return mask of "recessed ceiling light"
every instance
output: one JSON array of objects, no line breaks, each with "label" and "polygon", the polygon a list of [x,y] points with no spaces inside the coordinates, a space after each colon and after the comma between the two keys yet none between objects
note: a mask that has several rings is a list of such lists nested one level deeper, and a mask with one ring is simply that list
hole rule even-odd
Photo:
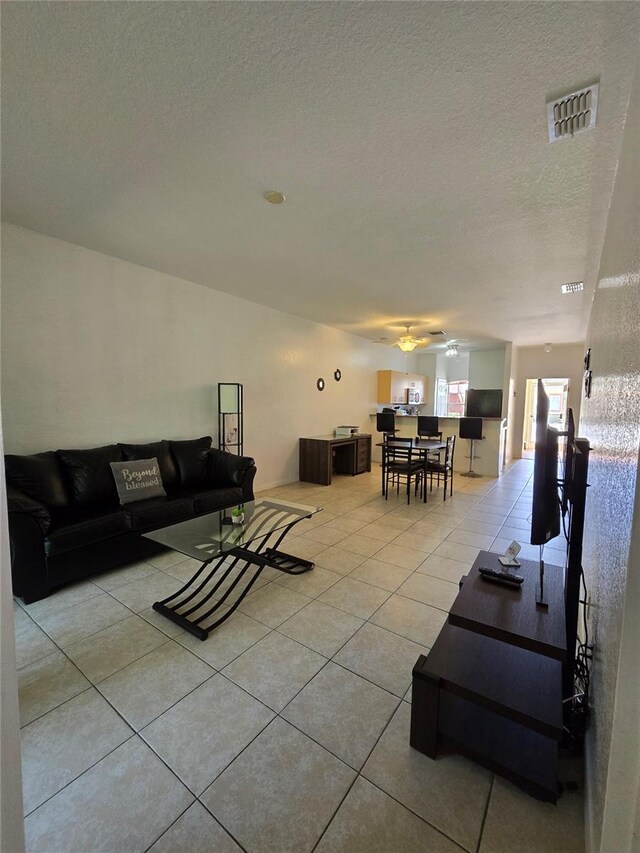
[{"label": "recessed ceiling light", "polygon": [[561,290],[562,294],[569,294],[583,291],[584,287],[584,282],[579,281],[577,282],[572,282],[561,285]]},{"label": "recessed ceiling light", "polygon": [[281,204],[285,202],[285,198],[284,194],[278,191],[272,191],[264,192],[264,197],[268,202],[276,205]]}]

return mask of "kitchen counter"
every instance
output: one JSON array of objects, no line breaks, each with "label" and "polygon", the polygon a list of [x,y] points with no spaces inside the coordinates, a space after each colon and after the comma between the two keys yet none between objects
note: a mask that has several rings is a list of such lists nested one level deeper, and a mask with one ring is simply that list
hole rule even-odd
[{"label": "kitchen counter", "polygon": [[[484,476],[499,477],[504,464],[507,418],[483,418],[483,440],[474,441],[474,471]],[[469,470],[470,440],[458,438],[460,417],[439,417],[439,426],[445,440],[447,436],[453,435],[457,436],[454,458],[454,471],[459,474]],[[417,416],[396,414],[397,434],[402,437],[417,436]],[[378,433],[378,439],[375,438],[375,412],[370,415],[372,422],[372,431],[374,435],[374,442],[382,440],[382,434]],[[374,461],[381,461],[380,448],[375,448]]]}]

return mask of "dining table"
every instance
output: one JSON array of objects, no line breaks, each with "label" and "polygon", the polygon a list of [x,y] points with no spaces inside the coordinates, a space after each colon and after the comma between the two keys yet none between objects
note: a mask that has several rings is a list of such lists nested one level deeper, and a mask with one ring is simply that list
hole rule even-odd
[{"label": "dining table", "polygon": [[[446,449],[446,442],[439,439],[420,439],[416,438],[411,440],[411,449],[420,451],[425,460],[425,477],[426,475],[426,465],[429,454],[438,452]],[[382,448],[382,494],[385,495],[386,477],[386,449],[389,444],[393,445],[393,438],[388,441],[379,442],[374,446]],[[403,440],[402,445],[408,448],[409,443]]]}]

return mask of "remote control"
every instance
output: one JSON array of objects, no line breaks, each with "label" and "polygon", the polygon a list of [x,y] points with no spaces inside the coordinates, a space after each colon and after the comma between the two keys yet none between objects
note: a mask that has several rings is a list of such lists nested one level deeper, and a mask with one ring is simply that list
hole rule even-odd
[{"label": "remote control", "polygon": [[489,581],[506,584],[510,586],[518,586],[523,583],[524,577],[507,571],[485,567],[479,567],[479,572],[483,579]]}]

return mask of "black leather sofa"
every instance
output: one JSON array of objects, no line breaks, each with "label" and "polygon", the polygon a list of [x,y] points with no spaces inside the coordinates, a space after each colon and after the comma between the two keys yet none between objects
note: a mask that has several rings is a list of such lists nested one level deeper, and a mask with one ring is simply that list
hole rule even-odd
[{"label": "black leather sofa", "polygon": [[[145,538],[140,534],[210,512],[254,499],[253,484],[256,470],[253,458],[234,456],[211,447],[211,436],[188,441],[162,441],[146,444],[116,444],[84,450],[57,450],[27,456],[5,455],[13,589],[27,604],[44,598],[56,587],[135,560],[140,560],[164,550],[162,546]],[[166,495],[120,506],[110,462],[157,457]]]}]

